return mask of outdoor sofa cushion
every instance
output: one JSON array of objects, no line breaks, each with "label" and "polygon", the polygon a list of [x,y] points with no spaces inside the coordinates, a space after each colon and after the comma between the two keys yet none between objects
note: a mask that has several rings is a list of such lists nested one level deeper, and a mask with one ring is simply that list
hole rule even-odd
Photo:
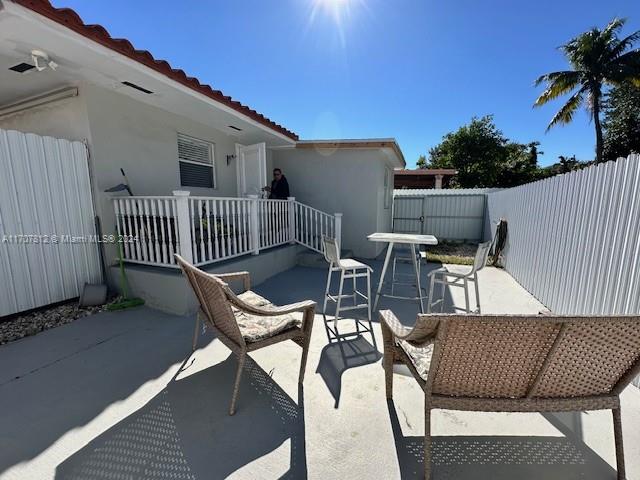
[{"label": "outdoor sofa cushion", "polygon": [[[265,316],[255,315],[242,311],[233,306],[233,312],[243,338],[248,342],[256,342],[276,335],[290,328],[300,326],[302,320],[300,315],[292,314],[288,314],[276,316]],[[259,307],[270,307],[274,305],[263,297],[249,290],[237,296],[238,298],[251,305]]]},{"label": "outdoor sofa cushion", "polygon": [[428,376],[433,350],[433,344],[431,343],[421,346],[414,346],[404,340],[397,340],[398,344],[407,355],[421,378],[426,381]]}]

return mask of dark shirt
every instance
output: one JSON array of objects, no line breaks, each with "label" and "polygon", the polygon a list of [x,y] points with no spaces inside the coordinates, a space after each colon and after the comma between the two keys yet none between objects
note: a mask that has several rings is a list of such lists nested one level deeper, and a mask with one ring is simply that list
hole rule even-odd
[{"label": "dark shirt", "polygon": [[273,180],[271,184],[271,191],[268,199],[287,199],[290,195],[289,186],[286,178],[283,174],[279,180]]}]

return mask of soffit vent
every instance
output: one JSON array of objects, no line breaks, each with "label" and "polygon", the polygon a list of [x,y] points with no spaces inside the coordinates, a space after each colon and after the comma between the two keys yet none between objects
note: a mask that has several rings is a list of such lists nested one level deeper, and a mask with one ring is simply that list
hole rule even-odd
[{"label": "soffit vent", "polygon": [[35,69],[35,66],[31,64],[24,62],[22,62],[18,64],[11,67],[9,67],[9,70],[19,73],[23,74],[28,72],[33,69]]},{"label": "soffit vent", "polygon": [[120,82],[124,85],[144,93],[147,94],[153,94],[154,92],[140,86],[131,82],[127,81]]}]

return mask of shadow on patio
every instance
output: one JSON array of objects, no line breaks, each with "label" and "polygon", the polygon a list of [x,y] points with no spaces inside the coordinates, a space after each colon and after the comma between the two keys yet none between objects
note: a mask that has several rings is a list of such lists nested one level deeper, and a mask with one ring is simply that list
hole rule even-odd
[{"label": "shadow on patio", "polygon": [[362,336],[348,339],[341,339],[326,345],[322,350],[319,363],[316,372],[319,373],[335,400],[334,408],[338,408],[340,399],[342,376],[346,370],[374,363],[381,359],[382,355],[375,346]]},{"label": "shadow on patio", "polygon": [[[604,480],[617,478],[615,470],[597,455],[578,438],[565,430],[564,437],[546,436],[432,436],[432,475],[434,479],[469,480],[483,479],[502,480],[540,480]],[[387,402],[402,479],[422,478],[424,474],[424,436],[403,436],[393,400]]]},{"label": "shadow on patio", "polygon": [[[389,411],[384,392],[384,374],[380,362],[382,336],[377,316],[373,316],[377,346],[367,334],[329,346],[321,315],[316,315],[305,379],[304,405],[297,383],[300,348],[289,341],[252,353],[253,361],[243,375],[236,416],[227,416],[237,361],[211,333],[201,336],[198,349],[178,372],[190,349],[194,318],[172,316],[144,308],[89,317],[0,348],[0,480],[133,478],[137,479],[286,478],[417,478],[422,472],[424,394],[415,381],[400,372],[394,376],[396,409]],[[434,434],[434,480],[487,478],[496,479],[606,480],[615,478],[611,415],[581,414],[510,416],[437,410]],[[327,270],[297,267],[273,277],[253,290],[280,305],[307,298],[321,301]],[[542,307],[504,272],[486,268],[481,273],[481,294],[486,313],[513,312],[537,313]],[[629,472],[637,472],[637,424],[640,395],[635,388],[623,396]],[[414,321],[418,304],[383,298],[379,307],[393,309],[407,325]],[[460,304],[461,291],[447,292],[448,300]],[[368,262],[379,272],[380,261]]]},{"label": "shadow on patio", "polygon": [[121,405],[143,386],[151,384],[184,358],[190,344],[192,321],[166,314],[143,307],[118,312],[105,312],[80,319],[72,323],[2,346],[0,354],[0,476],[12,467],[36,458],[70,432],[85,427],[114,405]]},{"label": "shadow on patio", "polygon": [[143,407],[109,429],[59,465],[56,471],[56,478],[85,480],[111,478],[148,479],[154,478],[179,479],[224,478],[269,453],[278,449],[278,455],[285,456],[283,445],[289,439],[289,458],[275,463],[286,465],[288,470],[278,471],[271,462],[263,467],[263,472],[269,471],[268,478],[306,479],[305,433],[302,388],[298,392],[300,407],[253,360],[248,360],[241,386],[240,407],[235,416],[228,416],[228,409],[232,385],[237,366],[236,358],[230,355],[225,361],[178,380],[174,379],[156,396]]}]

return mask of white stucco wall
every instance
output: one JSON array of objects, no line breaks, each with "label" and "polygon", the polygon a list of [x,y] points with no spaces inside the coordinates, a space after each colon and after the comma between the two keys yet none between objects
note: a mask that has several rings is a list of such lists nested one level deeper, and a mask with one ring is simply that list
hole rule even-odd
[{"label": "white stucco wall", "polygon": [[61,100],[0,118],[0,128],[51,137],[80,141],[90,138],[85,99],[85,89],[80,86],[78,96]]},{"label": "white stucco wall", "polygon": [[[149,105],[117,92],[92,85],[81,84],[78,96],[9,116],[0,119],[0,128],[11,129],[73,140],[87,140],[89,145],[93,195],[97,214],[101,217],[104,234],[115,231],[115,220],[111,200],[114,196],[103,191],[123,181],[119,169],[124,168],[134,194],[139,195],[171,195],[173,190],[189,190],[193,195],[214,196],[237,196],[236,161],[227,165],[226,156],[235,154],[235,137],[189,119]],[[206,189],[180,186],[177,141],[178,132],[211,142],[214,146],[216,189]],[[114,247],[106,245],[106,260],[109,264],[117,255]]]},{"label": "white stucco wall", "polygon": [[[90,158],[94,195],[98,211],[108,217],[111,212],[110,195],[104,194],[104,190],[123,181],[119,169],[124,168],[135,195],[170,195],[173,190],[189,190],[193,195],[216,196],[236,196],[237,186],[235,160],[227,165],[226,156],[235,154],[235,140],[232,136],[186,118],[135,100],[119,93],[91,85],[81,84],[78,96],[5,117],[0,119],[0,128],[11,129],[72,140],[87,140],[90,148]],[[209,189],[180,186],[177,144],[177,133],[182,133],[212,142],[214,146],[216,188]]]},{"label": "white stucco wall", "polygon": [[[101,218],[104,233],[112,233],[116,227],[111,200],[113,196],[103,191],[123,181],[119,169],[124,168],[135,195],[170,195],[174,189],[190,190],[192,195],[215,196],[237,196],[236,161],[226,162],[226,156],[235,154],[235,137],[189,119],[152,106],[117,92],[92,85],[82,84],[79,88],[79,96],[0,119],[0,127],[75,140],[88,140],[91,155],[90,164],[96,211]],[[329,213],[343,212],[343,246],[358,256],[369,258],[379,255],[383,245],[369,243],[365,236],[372,232],[390,230],[391,209],[384,207],[385,188],[384,184],[385,168],[394,169],[393,160],[385,149],[342,149],[334,150],[293,148],[267,151],[267,182],[271,181],[271,172],[274,167],[282,168],[290,183],[292,195],[305,204]],[[216,189],[180,187],[177,141],[177,133],[182,133],[214,143]],[[107,263],[115,259],[115,249],[107,247]]]},{"label": "white stucco wall", "polygon": [[[173,190],[189,190],[193,195],[214,196],[235,196],[237,188],[235,161],[227,165],[226,156],[235,154],[235,140],[230,136],[205,125],[194,122],[189,119],[135,100],[123,95],[97,87],[90,86],[87,93],[87,110],[92,139],[92,151],[96,189],[100,192],[122,181],[119,167],[124,169],[135,195],[170,195]],[[214,143],[216,189],[180,187],[177,141],[178,132]]]},{"label": "white stucco wall", "polygon": [[[101,216],[104,232],[112,232],[116,225],[111,201],[113,194],[105,194],[104,190],[123,181],[119,168],[124,170],[135,195],[172,195],[172,190],[189,190],[192,195],[209,196],[236,196],[237,186],[235,160],[227,165],[226,156],[235,154],[235,141],[234,137],[186,118],[132,99],[127,96],[95,86],[89,86],[86,90],[86,102],[91,138],[92,166],[96,204]],[[177,144],[177,133],[181,133],[214,143],[214,152],[216,185],[214,189],[182,187],[180,183]]]},{"label": "white stucco wall", "polygon": [[391,161],[382,149],[353,149],[323,150],[293,148],[295,149],[272,150],[272,167],[280,167],[288,180],[292,196],[301,202],[328,213],[343,213],[342,242],[343,248],[352,250],[356,257],[373,258],[381,252],[383,245],[369,242],[366,238],[367,234],[390,229],[391,209],[384,209],[384,168],[393,168]]}]

